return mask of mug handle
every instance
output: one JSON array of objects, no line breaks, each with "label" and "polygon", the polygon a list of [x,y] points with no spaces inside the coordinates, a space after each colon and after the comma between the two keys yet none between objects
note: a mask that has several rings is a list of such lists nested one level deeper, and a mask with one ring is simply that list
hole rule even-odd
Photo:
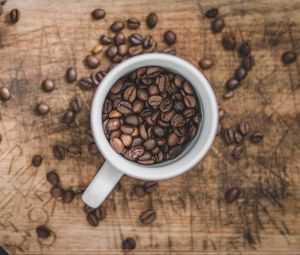
[{"label": "mug handle", "polygon": [[86,189],[82,196],[83,201],[89,206],[95,208],[96,208],[102,204],[102,203],[110,193],[116,185],[122,176],[124,174],[118,170],[108,162],[106,161],[98,172],[97,174]]}]

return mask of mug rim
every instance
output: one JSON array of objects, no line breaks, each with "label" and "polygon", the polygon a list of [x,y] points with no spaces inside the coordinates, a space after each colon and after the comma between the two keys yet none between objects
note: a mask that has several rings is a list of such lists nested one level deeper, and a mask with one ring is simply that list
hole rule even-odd
[{"label": "mug rim", "polygon": [[[130,58],[119,64],[115,67],[105,76],[95,93],[92,103],[90,120],[92,132],[97,146],[100,151],[107,161],[120,171],[129,176],[140,179],[147,180],[159,180],[174,177],[183,173],[190,169],[202,159],[208,151],[214,140],[217,128],[218,120],[218,110],[216,98],[210,84],[204,75],[200,71],[187,61],[179,57],[161,53],[147,53]],[[102,122],[102,113],[103,105],[110,88],[114,85],[115,82],[126,74],[134,70],[144,66],[158,66],[169,69],[183,76],[190,81],[191,84],[198,94],[203,108],[202,129],[200,133],[197,137],[192,148],[194,156],[188,156],[190,152],[169,164],[158,166],[156,164],[149,166],[134,163],[128,160],[113,150],[104,133]],[[185,75],[182,75],[183,72],[192,76],[194,81],[198,81],[197,86]],[[202,146],[198,146],[198,150],[194,148],[202,137]]]}]

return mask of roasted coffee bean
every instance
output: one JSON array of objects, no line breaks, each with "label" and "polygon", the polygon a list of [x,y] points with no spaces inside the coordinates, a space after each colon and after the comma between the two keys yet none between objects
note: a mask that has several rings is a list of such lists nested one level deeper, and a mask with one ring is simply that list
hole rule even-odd
[{"label": "roasted coffee bean", "polygon": [[130,115],[129,115],[124,119],[125,123],[131,126],[137,127],[139,124],[139,117],[138,119],[137,115],[132,115],[134,114]]},{"label": "roasted coffee bean", "polygon": [[100,43],[103,45],[107,45],[111,44],[113,40],[112,39],[110,36],[106,35],[102,35],[100,38]]},{"label": "roasted coffee bean", "polygon": [[243,67],[247,70],[249,70],[253,67],[254,63],[254,57],[251,55],[248,56],[242,59],[242,63]]},{"label": "roasted coffee bean", "polygon": [[152,29],[156,26],[158,19],[158,17],[156,13],[151,13],[147,16],[146,21],[146,23],[148,27],[148,28]]},{"label": "roasted coffee bean", "polygon": [[119,118],[113,118],[109,119],[106,125],[107,130],[111,132],[112,131],[119,129],[120,125],[120,121]]},{"label": "roasted coffee bean", "polygon": [[144,186],[140,185],[135,185],[133,188],[133,190],[136,196],[140,197],[144,197],[146,194],[145,189],[144,191]]},{"label": "roasted coffee bean", "polygon": [[184,104],[189,108],[195,108],[197,104],[197,101],[195,97],[190,95],[186,95],[185,97],[184,95]]},{"label": "roasted coffee bean", "polygon": [[176,157],[182,153],[183,149],[181,145],[178,145],[174,147],[169,151],[170,157],[170,159],[172,159]]},{"label": "roasted coffee bean", "polygon": [[63,116],[63,119],[64,123],[69,124],[73,123],[75,118],[75,115],[73,111],[69,110],[65,112]]},{"label": "roasted coffee bean", "polygon": [[44,103],[40,103],[36,106],[36,110],[39,115],[45,115],[49,113],[50,111],[50,110],[49,106]]},{"label": "roasted coffee bean", "polygon": [[[118,118],[122,116],[122,115],[119,111],[115,110],[114,110],[110,111],[110,112],[108,116],[110,118]],[[108,130],[111,131],[113,130]]]},{"label": "roasted coffee bean", "polygon": [[157,85],[152,85],[148,87],[148,91],[150,95],[155,95],[159,94],[159,91]]},{"label": "roasted coffee bean", "polygon": [[228,189],[225,194],[225,199],[227,203],[232,203],[239,198],[240,193],[240,189],[237,187],[233,187],[229,189]]},{"label": "roasted coffee bean", "polygon": [[227,82],[226,84],[226,88],[229,90],[234,90],[240,86],[238,85],[240,85],[238,80],[234,78],[230,78]]},{"label": "roasted coffee bean", "polygon": [[185,120],[183,116],[184,115],[179,114],[175,114],[172,119],[171,122],[171,124],[174,128],[181,127],[185,124]]},{"label": "roasted coffee bean", "polygon": [[95,143],[91,143],[90,142],[89,147],[88,149],[90,154],[95,155],[99,154],[99,151]]},{"label": "roasted coffee bean", "polygon": [[143,142],[141,138],[139,137],[135,137],[133,140],[132,145],[131,143],[132,148],[138,146],[142,145],[142,141]]},{"label": "roasted coffee bean", "polygon": [[149,92],[148,94],[147,90],[143,89],[138,89],[137,94],[138,98],[143,101],[147,101],[149,97]]},{"label": "roasted coffee bean", "polygon": [[164,48],[161,52],[167,54],[176,55],[176,50],[174,48],[170,47],[168,47]]},{"label": "roasted coffee bean", "polygon": [[219,12],[217,8],[211,8],[213,9],[208,9],[210,10],[206,11],[204,15],[208,18],[211,18],[209,19],[215,18],[218,14]]},{"label": "roasted coffee bean", "polygon": [[118,54],[123,57],[127,55],[128,53],[128,45],[124,44],[120,45],[118,47]]},{"label": "roasted coffee bean", "polygon": [[239,48],[239,52],[240,56],[241,57],[243,58],[248,56],[251,52],[251,48],[249,43],[247,42],[243,42]]},{"label": "roasted coffee bean", "polygon": [[223,47],[227,50],[234,50],[236,47],[236,41],[235,36],[231,33],[225,33],[222,37],[221,44],[222,42]]},{"label": "roasted coffee bean", "polygon": [[146,150],[149,151],[150,151],[156,147],[156,141],[153,139],[147,139],[144,143],[143,145]]},{"label": "roasted coffee bean", "polygon": [[113,39],[115,44],[116,46],[117,44],[117,46],[125,43],[125,35],[121,32],[117,32],[119,33],[116,33]]},{"label": "roasted coffee bean", "polygon": [[90,211],[87,215],[87,221],[91,226],[96,227],[99,225],[99,220],[98,220],[96,215],[95,214],[93,210],[91,213]]},{"label": "roasted coffee bean", "polygon": [[49,92],[53,91],[55,87],[55,83],[51,80],[49,79],[47,79],[43,81],[42,84],[42,88],[45,92]]},{"label": "roasted coffee bean", "polygon": [[[73,97],[70,101],[69,106],[70,104],[70,108],[74,113],[78,113],[82,108],[82,101],[80,97],[78,96]],[[111,105],[111,101],[109,99],[109,101]],[[106,107],[110,107],[108,106],[106,105]],[[106,102],[108,102],[107,99]]]},{"label": "roasted coffee bean", "polygon": [[9,89],[5,87],[1,87],[0,90],[0,100],[5,101],[9,100],[11,96],[11,94],[9,90],[7,90]]},{"label": "roasted coffee bean", "polygon": [[158,106],[159,106],[163,99],[161,96],[157,95],[152,95],[154,96],[150,96],[148,100],[148,104],[153,107]]},{"label": "roasted coffee bean", "polygon": [[243,121],[239,124],[238,129],[243,136],[245,136],[250,132],[250,128],[248,123],[244,121]]},{"label": "roasted coffee bean", "polygon": [[94,86],[93,81],[92,79],[88,77],[83,77],[85,78],[81,78],[80,83],[80,88],[83,90],[88,90],[93,88]]},{"label": "roasted coffee bean", "polygon": [[46,226],[44,225],[40,225],[36,228],[36,232],[39,238],[45,239],[50,237],[51,233],[50,229]]},{"label": "roasted coffee bean", "polygon": [[143,53],[143,50],[141,46],[137,46],[133,47],[130,47],[129,50],[129,56],[135,56]]},{"label": "roasted coffee bean", "polygon": [[165,112],[170,111],[173,106],[173,101],[169,98],[164,99],[160,104],[159,107],[162,112]]},{"label": "roasted coffee bean", "polygon": [[120,139],[118,138],[112,138],[110,141],[110,143],[113,149],[118,153],[123,153],[125,149],[124,145]]},{"label": "roasted coffee bean", "polygon": [[136,242],[134,238],[130,237],[128,238],[126,238],[122,243],[122,249],[128,251],[132,250],[136,248]]},{"label": "roasted coffee bean", "polygon": [[202,69],[206,70],[212,67],[213,65],[213,60],[209,58],[204,58],[200,60],[199,63],[200,68],[202,68]]},{"label": "roasted coffee bean", "polygon": [[175,146],[177,145],[179,141],[178,137],[175,133],[171,133],[171,135],[170,133],[167,139],[167,144],[171,147]]},{"label": "roasted coffee bean", "polygon": [[53,153],[55,158],[61,160],[63,160],[65,157],[65,151],[64,147],[63,147],[60,145],[54,145],[53,148]]},{"label": "roasted coffee bean", "polygon": [[129,147],[131,145],[132,141],[132,136],[127,134],[122,134],[120,137],[121,140],[125,147]]},{"label": "roasted coffee bean", "polygon": [[107,57],[111,59],[115,57],[118,53],[118,47],[114,45],[110,46],[106,51],[106,53]]},{"label": "roasted coffee bean", "polygon": [[120,32],[124,27],[125,25],[123,21],[115,21],[110,27],[111,31],[117,33],[115,32]]},{"label": "roasted coffee bean", "polygon": [[97,9],[93,10],[91,14],[92,16],[95,20],[99,20],[104,18],[106,14],[105,10],[101,9]]},{"label": "roasted coffee bean", "polygon": [[37,154],[33,156],[32,161],[32,165],[35,167],[39,167],[42,163],[43,161],[43,157],[39,154]]},{"label": "roasted coffee bean", "polygon": [[234,131],[230,128],[224,128],[223,131],[222,136],[226,144],[229,145],[233,143],[235,139],[234,135]]},{"label": "roasted coffee bean", "polygon": [[237,143],[242,143],[243,139],[243,138],[242,134],[238,131],[235,131],[234,136],[236,144]]},{"label": "roasted coffee bean", "polygon": [[250,137],[250,141],[253,143],[258,143],[262,141],[264,137],[262,133],[260,132],[253,132]]},{"label": "roasted coffee bean", "polygon": [[142,35],[141,35],[138,33],[134,33],[130,35],[128,39],[129,39],[129,42],[133,45],[139,45],[143,42],[143,38]]},{"label": "roasted coffee bean", "polygon": [[176,35],[173,31],[169,30],[165,32],[164,35],[164,41],[167,43],[165,44],[172,45],[176,42]]},{"label": "roasted coffee bean", "polygon": [[91,52],[93,55],[99,54],[103,49],[103,46],[99,44],[95,45]]},{"label": "roasted coffee bean", "polygon": [[12,24],[13,24],[17,23],[20,19],[20,11],[17,9],[12,9],[10,12],[10,20]]},{"label": "roasted coffee bean", "polygon": [[247,75],[247,70],[245,68],[241,67],[240,67],[236,69],[235,72],[235,78],[239,81],[244,80]]},{"label": "roasted coffee bean", "polygon": [[245,148],[244,145],[238,145],[233,149],[232,154],[233,158],[237,160],[242,158],[243,157],[245,152]]},{"label": "roasted coffee bean", "polygon": [[105,207],[101,206],[100,206],[94,210],[95,216],[97,217],[98,221],[100,221],[106,218],[107,213]]},{"label": "roasted coffee bean", "polygon": [[223,94],[222,98],[223,96],[223,99],[227,99],[232,98],[234,93],[233,90],[231,90],[229,91],[224,94]]},{"label": "roasted coffee bean", "polygon": [[124,101],[120,101],[122,102],[118,103],[117,108],[117,110],[121,113],[125,115],[128,114],[130,114],[132,109],[132,104],[129,104],[131,103]]},{"label": "roasted coffee bean", "polygon": [[157,182],[153,181],[147,181],[149,182],[145,182],[144,187],[144,189],[147,194],[151,194],[152,193],[158,188],[159,184]]},{"label": "roasted coffee bean", "polygon": [[139,28],[141,23],[137,18],[133,17],[131,18],[130,18],[127,20],[127,24],[128,28],[132,29],[136,29]]},{"label": "roasted coffee bean", "polygon": [[154,40],[152,36],[151,35],[147,35],[144,39],[143,42],[143,46],[146,50],[147,49],[151,48],[154,44]]},{"label": "roasted coffee bean", "polygon": [[92,55],[88,55],[85,60],[88,67],[93,68],[93,69],[98,67],[100,65],[100,61],[97,57]]},{"label": "roasted coffee bean", "polygon": [[63,202],[66,203],[71,203],[75,197],[75,192],[73,190],[69,189],[67,191],[66,189],[63,193]]},{"label": "roasted coffee bean", "polygon": [[124,92],[123,96],[124,100],[128,101],[132,103],[135,101],[137,94],[136,88],[133,86],[129,86],[129,88],[128,86]]},{"label": "roasted coffee bean", "polygon": [[57,186],[60,182],[60,179],[57,173],[54,170],[47,173],[47,179],[53,186]]},{"label": "roasted coffee bean", "polygon": [[134,128],[126,125],[121,125],[120,129],[123,133],[128,134],[132,134],[134,132]]},{"label": "roasted coffee bean", "polygon": [[295,52],[291,51],[287,51],[283,53],[281,59],[283,63],[287,65],[292,63],[293,62],[297,59],[297,54]]},{"label": "roasted coffee bean", "polygon": [[66,78],[68,82],[75,82],[77,79],[77,72],[75,68],[73,67],[71,67],[67,69],[66,74]]},{"label": "roasted coffee bean", "polygon": [[72,157],[76,157],[74,158],[80,157],[81,153],[81,151],[80,147],[74,144],[72,144],[68,146],[67,151],[69,156]]},{"label": "roasted coffee bean", "polygon": [[150,224],[155,220],[156,216],[156,212],[153,209],[149,209],[147,210],[140,215],[140,219],[141,223],[146,225]]},{"label": "roasted coffee bean", "polygon": [[135,160],[143,155],[145,151],[144,147],[140,146],[134,146],[136,147],[132,147],[128,152],[130,153],[128,153],[129,157],[133,160]]},{"label": "roasted coffee bean", "polygon": [[122,89],[123,84],[122,81],[123,80],[118,80],[111,88],[110,92],[114,94],[118,94]]},{"label": "roasted coffee bean", "polygon": [[63,189],[57,186],[53,186],[50,191],[51,195],[56,198],[62,197],[64,192]]},{"label": "roasted coffee bean", "polygon": [[161,137],[165,135],[166,131],[166,130],[161,127],[157,126],[154,126],[153,131],[153,132],[156,136]]},{"label": "roasted coffee bean", "polygon": [[216,17],[212,22],[212,29],[213,33],[218,33],[222,31],[225,26],[225,23],[223,18],[221,17]]}]

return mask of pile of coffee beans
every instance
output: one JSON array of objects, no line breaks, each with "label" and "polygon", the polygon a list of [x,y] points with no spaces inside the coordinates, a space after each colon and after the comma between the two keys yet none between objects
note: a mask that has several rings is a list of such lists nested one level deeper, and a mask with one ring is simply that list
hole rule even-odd
[{"label": "pile of coffee beans", "polygon": [[129,160],[145,165],[149,165],[176,158],[183,152],[185,145],[189,143],[196,135],[201,121],[201,110],[197,95],[190,83],[181,76],[159,67],[154,66],[140,68],[130,73],[116,82],[112,87],[105,101],[103,108],[103,126],[106,136],[114,150]]}]

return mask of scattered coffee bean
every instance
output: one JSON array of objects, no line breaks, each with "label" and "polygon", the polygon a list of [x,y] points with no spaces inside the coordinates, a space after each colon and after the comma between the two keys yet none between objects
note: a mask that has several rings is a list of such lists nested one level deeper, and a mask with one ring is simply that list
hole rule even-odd
[{"label": "scattered coffee bean", "polygon": [[10,99],[11,95],[10,90],[9,92],[8,88],[4,87],[1,87],[0,90],[0,98],[2,101],[6,101]]},{"label": "scattered coffee bean", "polygon": [[212,29],[213,33],[218,33],[222,31],[225,26],[225,23],[223,18],[221,17],[216,17],[212,22]]},{"label": "scattered coffee bean", "polygon": [[98,220],[99,221],[103,220],[103,218],[104,220],[107,214],[105,207],[101,206],[100,206],[94,210],[94,212]]},{"label": "scattered coffee bean", "polygon": [[49,113],[50,111],[50,110],[49,106],[44,103],[40,103],[36,106],[36,110],[39,115],[45,115]]},{"label": "scattered coffee bean", "polygon": [[235,131],[234,136],[236,144],[237,143],[242,143],[243,139],[243,138],[242,134],[238,131]]},{"label": "scattered coffee bean", "polygon": [[81,77],[80,84],[80,88],[83,90],[88,90],[93,88],[94,87],[93,80],[91,78],[87,77],[83,77],[82,79]]},{"label": "scattered coffee bean", "polygon": [[250,141],[253,143],[258,143],[262,141],[264,137],[262,133],[260,132],[253,132],[250,137]]},{"label": "scattered coffee bean", "polygon": [[223,47],[227,50],[234,50],[236,47],[236,41],[235,36],[231,33],[226,33],[222,36],[222,40],[221,40]]},{"label": "scattered coffee bean", "polygon": [[124,44],[126,39],[124,34],[121,32],[117,32],[119,33],[116,33],[113,39],[116,46],[123,44]]},{"label": "scattered coffee bean", "polygon": [[12,24],[14,24],[18,22],[20,18],[20,11],[17,9],[12,9],[10,12],[10,20]]},{"label": "scattered coffee bean", "polygon": [[71,203],[75,197],[75,194],[73,190],[69,189],[67,190],[65,190],[63,194],[63,202],[66,203]]},{"label": "scattered coffee bean", "polygon": [[118,54],[122,57],[126,56],[128,53],[128,49],[129,49],[127,44],[121,44],[123,45],[119,45],[118,48]]},{"label": "scattered coffee bean", "polygon": [[74,113],[78,113],[82,108],[82,101],[80,97],[78,96],[73,97],[70,101],[69,106],[70,104],[70,108]]},{"label": "scattered coffee bean", "polygon": [[111,44],[113,40],[112,39],[110,36],[106,35],[102,35],[100,38],[100,43],[103,45],[107,45]]},{"label": "scattered coffee bean", "polygon": [[224,94],[223,94],[222,98],[223,96],[223,99],[227,99],[232,98],[234,93],[233,90],[231,90],[229,91]]},{"label": "scattered coffee bean", "polygon": [[90,211],[87,215],[87,220],[90,225],[94,227],[97,227],[99,224],[99,219],[98,221],[97,217],[93,211],[91,213]]},{"label": "scattered coffee bean", "polygon": [[92,55],[88,55],[85,60],[88,67],[93,68],[93,69],[98,67],[100,65],[100,61],[97,57]]},{"label": "scattered coffee bean", "polygon": [[148,49],[152,47],[154,44],[155,43],[153,37],[150,35],[148,35],[144,38],[143,43],[143,47],[144,49]]},{"label": "scattered coffee bean", "polygon": [[55,83],[51,80],[49,79],[47,79],[43,81],[42,84],[42,88],[45,92],[49,92],[53,91],[55,87]]},{"label": "scattered coffee bean", "polygon": [[291,64],[293,62],[297,59],[297,54],[295,52],[291,51],[287,51],[283,53],[281,59],[283,63],[287,65],[287,64]]},{"label": "scattered coffee bean", "polygon": [[71,83],[76,81],[77,79],[77,72],[75,68],[73,67],[71,67],[67,69],[66,73],[66,77],[67,81]]},{"label": "scattered coffee bean", "polygon": [[141,223],[146,225],[150,224],[155,220],[156,216],[156,212],[153,209],[149,209],[147,210],[140,215],[140,221]]},{"label": "scattered coffee bean", "polygon": [[240,67],[236,69],[235,72],[235,78],[239,81],[244,80],[247,75],[247,70],[245,68],[241,67]]},{"label": "scattered coffee bean", "polygon": [[91,14],[92,16],[95,20],[99,20],[104,18],[106,14],[105,10],[101,9],[97,9],[93,10]]},{"label": "scattered coffee bean", "polygon": [[147,194],[150,194],[158,188],[158,183],[154,181],[149,181],[144,184],[144,189]]},{"label": "scattered coffee bean", "polygon": [[65,112],[63,116],[63,122],[67,124],[70,124],[74,122],[75,116],[74,112],[70,110],[69,110]]},{"label": "scattered coffee bean", "polygon": [[234,90],[239,87],[240,84],[238,80],[234,78],[230,78],[227,82],[226,85],[227,89],[230,90]]},{"label": "scattered coffee bean", "polygon": [[242,65],[247,71],[251,69],[253,67],[254,63],[254,57],[252,55],[248,55],[248,56],[242,59]]},{"label": "scattered coffee bean", "polygon": [[72,157],[77,158],[81,156],[81,151],[80,147],[74,144],[72,144],[68,146],[67,151],[69,156]]},{"label": "scattered coffee bean", "polygon": [[115,57],[118,53],[118,47],[114,45],[110,46],[106,51],[106,56],[111,59]]},{"label": "scattered coffee bean", "polygon": [[244,121],[243,121],[239,124],[238,129],[243,136],[246,136],[250,131],[250,127],[248,123]]},{"label": "scattered coffee bean", "polygon": [[158,19],[158,17],[156,13],[151,13],[147,16],[146,21],[146,23],[148,27],[148,28],[152,29],[156,26]]},{"label": "scattered coffee bean", "polygon": [[116,22],[112,23],[111,27],[110,27],[112,32],[120,32],[124,27],[125,26],[123,21],[114,21]]},{"label": "scattered coffee bean", "polygon": [[60,145],[54,145],[53,148],[53,153],[55,158],[61,160],[63,160],[65,157],[65,151],[64,147],[63,147]]},{"label": "scattered coffee bean", "polygon": [[164,35],[164,41],[167,43],[165,44],[172,45],[176,42],[176,35],[173,31],[169,30],[165,32]]},{"label": "scattered coffee bean", "polygon": [[39,238],[41,238],[45,239],[49,237],[50,237],[51,233],[50,229],[46,226],[44,225],[40,225],[36,228],[36,232]]},{"label": "scattered coffee bean", "polygon": [[64,192],[63,189],[57,186],[53,186],[50,191],[51,195],[56,198],[62,197]]},{"label": "scattered coffee bean", "polygon": [[230,128],[224,128],[222,133],[222,137],[227,145],[229,145],[233,143],[235,138],[234,135],[234,131]]},{"label": "scattered coffee bean", "polygon": [[129,42],[133,45],[139,45],[143,42],[144,38],[138,33],[134,33],[130,35],[128,39],[129,39]]},{"label": "scattered coffee bean", "polygon": [[136,248],[136,242],[134,238],[130,237],[128,238],[126,238],[122,243],[122,249],[128,251],[132,250]]},{"label": "scattered coffee bean", "polygon": [[96,45],[95,45],[91,52],[93,52],[91,53],[95,55],[98,54],[103,50],[103,46],[99,44],[98,44]]},{"label": "scattered coffee bean", "polygon": [[211,8],[213,9],[208,9],[210,10],[206,11],[204,15],[208,18],[212,19],[216,17],[217,16],[219,12],[217,8]]},{"label": "scattered coffee bean", "polygon": [[242,158],[244,155],[245,151],[245,147],[242,145],[238,145],[233,149],[232,154],[233,158],[237,160]]},{"label": "scattered coffee bean", "polygon": [[57,173],[54,170],[47,173],[47,179],[53,186],[57,186],[60,182],[60,179]]},{"label": "scattered coffee bean", "polygon": [[38,167],[42,164],[43,160],[43,157],[41,155],[37,154],[38,155],[34,155],[32,159],[32,164],[34,167]]},{"label": "scattered coffee bean", "polygon": [[232,203],[239,198],[240,193],[240,189],[237,187],[233,187],[229,189],[228,189],[225,194],[225,199],[227,203]]},{"label": "scattered coffee bean", "polygon": [[164,49],[160,52],[173,55],[176,55],[176,50],[174,48],[168,47]]},{"label": "scattered coffee bean", "polygon": [[136,194],[136,196],[140,197],[144,197],[146,194],[144,187],[141,185],[135,185],[133,189],[135,194]]},{"label": "scattered coffee bean", "polygon": [[84,212],[87,214],[92,211],[94,211],[94,208],[91,207],[86,204],[85,203],[83,210],[84,208]]},{"label": "scattered coffee bean", "polygon": [[143,50],[141,46],[138,46],[134,47],[130,47],[129,50],[129,56],[134,57],[132,56],[136,56],[143,53]]},{"label": "scattered coffee bean", "polygon": [[203,69],[205,70],[211,68],[213,65],[213,60],[209,58],[204,58],[199,61],[199,66]]},{"label": "scattered coffee bean", "polygon": [[243,42],[239,48],[239,53],[241,58],[244,58],[248,56],[251,52],[251,48],[249,43],[247,42]]},{"label": "scattered coffee bean", "polygon": [[141,22],[136,18],[132,17],[131,19],[130,17],[127,21],[127,24],[128,28],[132,29],[136,29],[140,27]]}]

